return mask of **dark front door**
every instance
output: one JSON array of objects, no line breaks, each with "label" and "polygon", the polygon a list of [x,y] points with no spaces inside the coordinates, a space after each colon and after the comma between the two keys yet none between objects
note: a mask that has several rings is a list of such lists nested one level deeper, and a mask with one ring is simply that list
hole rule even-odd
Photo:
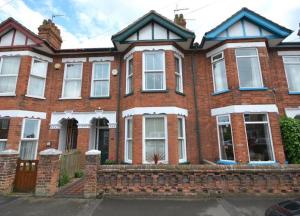
[{"label": "dark front door", "polygon": [[101,152],[101,165],[102,163],[103,165],[108,158],[108,154],[109,136],[109,130],[107,129],[101,129],[103,128],[97,130],[99,130],[98,146],[98,150],[102,151]]}]

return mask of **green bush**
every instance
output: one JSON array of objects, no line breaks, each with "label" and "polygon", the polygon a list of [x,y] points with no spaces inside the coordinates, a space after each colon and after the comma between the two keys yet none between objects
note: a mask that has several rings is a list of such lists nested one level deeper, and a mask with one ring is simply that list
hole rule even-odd
[{"label": "green bush", "polygon": [[79,170],[75,172],[74,176],[75,178],[79,178],[83,177],[84,174],[83,171]]},{"label": "green bush", "polygon": [[67,184],[70,180],[69,175],[68,177],[67,173],[63,172],[60,176],[59,181],[59,187],[61,187]]},{"label": "green bush", "polygon": [[114,160],[108,160],[108,159],[103,163],[106,165],[111,165],[116,164],[118,163]]},{"label": "green bush", "polygon": [[300,164],[300,120],[289,118],[282,118],[280,121],[281,131],[283,142],[285,146],[285,150],[287,159],[289,163],[296,164]]}]

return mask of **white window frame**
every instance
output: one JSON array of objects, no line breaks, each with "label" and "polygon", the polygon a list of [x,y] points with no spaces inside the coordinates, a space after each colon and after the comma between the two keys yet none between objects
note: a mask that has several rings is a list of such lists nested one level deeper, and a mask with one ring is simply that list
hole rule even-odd
[{"label": "white window frame", "polygon": [[[249,163],[255,164],[256,163],[260,164],[265,163],[274,163],[276,161],[274,149],[273,144],[273,138],[271,129],[269,119],[268,113],[261,112],[257,113],[251,113],[245,112],[247,113],[243,113],[244,125],[246,140],[247,141],[248,157]],[[249,146],[248,141],[248,137],[247,133],[246,124],[266,124],[266,123],[268,124],[268,128],[270,137],[271,148],[273,157],[273,160],[269,161],[251,161],[250,156]],[[263,121],[249,122],[246,123],[245,118],[245,114],[261,114],[265,114],[267,118],[267,121]]]},{"label": "white window frame", "polygon": [[129,78],[132,78],[132,81],[133,81],[133,78],[134,71],[132,71],[132,74],[129,74],[129,61],[132,60],[133,62],[133,55],[129,56],[126,60],[126,89],[125,93],[128,94],[134,93],[133,92],[133,83],[134,82],[130,83],[132,84],[132,90],[130,91],[128,79],[129,81]]},{"label": "white window frame", "polygon": [[[282,56],[284,67],[286,79],[287,80],[288,90],[290,93],[300,93],[300,91],[294,91],[290,90],[290,86],[288,77],[286,68],[286,64],[299,64],[300,66],[300,63],[299,62],[295,62],[291,63],[292,62],[286,62],[285,59],[288,58],[300,58],[300,55],[296,56]],[[300,76],[300,72],[299,70],[299,74]]]},{"label": "white window frame", "polygon": [[[91,97],[98,98],[105,97],[109,97],[110,95],[110,85],[111,63],[109,61],[105,61],[103,62],[93,62],[92,71],[91,88],[90,98]],[[108,81],[108,94],[106,95],[97,96],[93,95],[94,89],[94,81]],[[95,79],[94,77],[95,65],[98,64],[103,65],[108,64],[108,72],[109,76],[108,79]]]},{"label": "white window frame", "polygon": [[[246,48],[236,48],[235,50],[236,66],[238,74],[239,84],[239,88],[242,89],[257,89],[264,88],[264,83],[262,73],[260,60],[258,50],[256,47],[248,47]],[[261,84],[261,86],[257,87],[242,87],[241,84],[240,79],[240,75],[238,65],[238,58],[249,58],[251,57],[257,57],[259,70],[260,74]],[[241,56],[237,56],[236,51],[240,49],[255,49],[256,51],[256,55]]]},{"label": "white window frame", "polygon": [[[183,72],[182,57],[176,54],[174,54],[175,62],[175,84],[176,82],[176,78],[178,75],[180,79],[179,86],[179,90],[177,91],[177,86],[175,86],[175,91],[179,92],[182,93],[183,93]],[[180,60],[179,61],[179,71],[176,71],[176,59]]]},{"label": "white window frame", "polygon": [[[21,145],[22,141],[36,141],[36,148],[35,150],[34,161],[37,157],[37,152],[39,143],[39,139],[40,131],[41,121],[40,119],[28,118],[24,118],[22,122],[21,139],[19,143],[19,147],[18,152],[20,154]],[[37,138],[25,138],[23,137],[24,133],[25,126],[26,120],[31,120],[38,121]]]},{"label": "white window frame", "polygon": [[[235,153],[235,149],[233,133],[231,121],[231,116],[230,114],[226,114],[224,115],[220,115],[216,116],[217,132],[218,142],[219,146],[218,144],[219,150],[219,157],[221,161],[235,161],[236,159]],[[234,160],[228,160],[222,159],[221,152],[221,142],[219,126],[222,125],[227,125],[225,124],[229,124],[231,129],[231,137],[232,141],[233,151]],[[227,116],[229,120],[228,122],[220,122],[219,124],[219,117],[225,117],[223,116]]]},{"label": "white window frame", "polygon": [[[41,59],[32,58],[31,67],[28,83],[27,88],[27,94],[24,96],[30,97],[42,99],[45,99],[44,94],[45,96],[45,89],[47,76],[48,68],[48,63],[47,61],[39,60]],[[43,94],[43,96],[30,95],[28,92],[29,91],[29,87],[31,82],[31,76],[41,79],[44,79]],[[34,62],[35,61],[37,61],[42,62],[47,64],[46,68],[46,72],[45,77],[36,75],[33,75],[32,73]]]},{"label": "white window frame", "polygon": [[[8,119],[9,123],[8,128],[8,134],[9,132],[10,122],[10,118],[5,117],[1,117],[0,120],[4,119]],[[5,139],[0,139],[0,142],[6,142],[5,147],[6,148],[7,143],[8,139],[9,138]]]},{"label": "white window frame", "polygon": [[[224,54],[224,52],[220,52],[212,56],[211,57],[211,63],[212,71],[213,83],[214,93],[218,93],[220,92],[227,91],[229,90],[228,85],[227,72],[226,68],[226,64]],[[216,90],[215,74],[214,71],[214,64],[218,63],[220,61],[224,61],[225,69],[225,75],[226,79],[227,89],[226,89],[219,91]],[[218,55],[221,54],[221,58],[214,60],[214,57]]]},{"label": "white window frame", "polygon": [[[132,163],[132,159],[129,159],[128,156],[128,145],[127,141],[130,140],[132,141],[132,149],[133,147],[133,129],[132,132],[132,138],[128,138],[127,136],[128,128],[128,121],[131,120],[132,122],[132,127],[133,125],[133,119],[131,115],[130,117],[126,117],[125,120],[125,141],[124,145],[125,143],[124,157],[124,161],[127,163]],[[133,158],[133,153],[132,156]]]},{"label": "white window frame", "polygon": [[[81,99],[82,87],[82,79],[83,63],[81,62],[66,62],[64,66],[64,71],[63,84],[61,98],[59,99]],[[70,65],[68,64],[81,65],[81,75],[80,82],[81,80],[80,91],[80,96],[78,97],[64,97],[65,83],[66,79],[67,65]],[[79,78],[73,78],[71,79],[67,79],[70,80],[79,80]]]},{"label": "white window frame", "polygon": [[[143,72],[142,79],[143,85],[142,83],[143,91],[162,91],[166,90],[166,77],[165,60],[165,52],[163,51],[144,51],[143,54]],[[146,72],[145,55],[148,53],[160,53],[162,54],[162,58],[163,70],[162,69],[163,77],[163,88],[161,89],[146,89],[146,84],[145,73],[150,72],[158,72],[158,70],[147,70]]]},{"label": "white window frame", "polygon": [[[183,140],[183,157],[181,160],[179,157],[179,163],[182,163],[187,162],[187,158],[186,143],[186,134],[185,121],[185,117],[183,116],[178,116],[177,118],[182,120],[182,126],[183,132],[182,130],[183,136],[184,137],[179,137],[178,135],[178,143],[179,141],[179,140]],[[177,127],[179,131],[179,123],[177,126]]]},{"label": "white window frame", "polygon": [[[20,69],[21,63],[21,57],[18,57],[20,62],[19,63],[18,73],[16,74],[7,74],[3,75],[0,73],[0,80],[2,76],[3,77],[16,77],[15,89],[14,92],[10,92],[0,93],[0,96],[16,96],[16,92],[17,84],[19,76]],[[3,59],[7,58],[16,57],[18,56],[6,56],[4,57],[0,57],[0,72],[1,72],[2,69]]]},{"label": "white window frame", "polygon": [[[146,164],[152,164],[155,162],[148,162],[146,159],[146,140],[147,138],[145,136],[145,126],[146,118],[163,118],[164,120],[165,138],[165,160],[161,160],[157,162],[160,163],[168,163],[168,135],[167,120],[167,116],[165,115],[143,115],[143,127],[142,132],[143,140],[142,145],[143,143],[143,154],[142,152],[143,159],[143,163]],[[158,138],[158,140],[161,140],[161,138]],[[154,138],[148,138],[151,139],[156,139]]]}]

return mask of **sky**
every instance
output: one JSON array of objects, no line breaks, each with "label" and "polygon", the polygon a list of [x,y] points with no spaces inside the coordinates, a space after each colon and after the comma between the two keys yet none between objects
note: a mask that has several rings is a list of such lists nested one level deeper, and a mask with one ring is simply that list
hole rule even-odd
[{"label": "sky", "polygon": [[37,29],[44,19],[48,19],[55,15],[64,15],[55,17],[54,21],[61,31],[63,41],[62,48],[85,48],[112,47],[111,36],[151,10],[154,10],[172,20],[174,19],[174,9],[187,9],[180,11],[187,20],[187,28],[195,32],[196,36],[195,42],[200,42],[205,32],[209,31],[243,7],[246,7],[273,21],[294,31],[285,41],[300,41],[300,37],[296,35],[299,29],[300,15],[300,0],[195,0],[0,0],[0,20],[1,22],[10,17],[12,17],[37,34]]}]

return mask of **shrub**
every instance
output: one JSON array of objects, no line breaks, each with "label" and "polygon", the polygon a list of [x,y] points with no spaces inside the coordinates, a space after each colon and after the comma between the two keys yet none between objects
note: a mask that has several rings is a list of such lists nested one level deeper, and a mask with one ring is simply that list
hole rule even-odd
[{"label": "shrub", "polygon": [[118,163],[114,160],[108,160],[108,159],[103,163],[106,165],[111,165],[116,164]]},{"label": "shrub", "polygon": [[288,118],[282,118],[280,121],[281,131],[283,142],[285,146],[285,150],[287,159],[290,163],[296,164],[300,164],[300,121],[296,119]]},{"label": "shrub", "polygon": [[67,184],[70,180],[69,175],[68,177],[67,173],[64,172],[60,175],[59,180],[59,187],[61,187]]},{"label": "shrub", "polygon": [[74,176],[75,178],[79,178],[83,177],[84,174],[83,171],[79,170],[75,172]]}]

